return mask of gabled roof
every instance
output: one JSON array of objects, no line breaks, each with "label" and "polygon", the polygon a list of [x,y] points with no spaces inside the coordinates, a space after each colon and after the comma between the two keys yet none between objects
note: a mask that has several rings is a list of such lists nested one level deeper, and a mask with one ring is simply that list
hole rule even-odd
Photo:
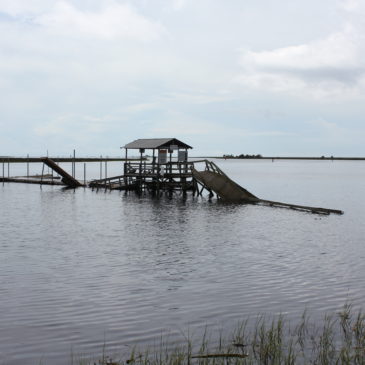
[{"label": "gabled roof", "polygon": [[129,149],[139,149],[141,148],[146,149],[150,149],[167,148],[172,145],[176,145],[180,148],[192,149],[192,147],[175,138],[154,138],[152,139],[138,139],[130,143],[125,145],[124,148]]}]

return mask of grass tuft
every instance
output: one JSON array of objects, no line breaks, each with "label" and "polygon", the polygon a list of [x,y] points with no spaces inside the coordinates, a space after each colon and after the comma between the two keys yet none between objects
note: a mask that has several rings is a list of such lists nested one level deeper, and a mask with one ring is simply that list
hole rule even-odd
[{"label": "grass tuft", "polygon": [[252,323],[248,320],[240,323],[230,336],[225,338],[221,331],[215,340],[206,329],[198,342],[189,336],[184,336],[183,344],[171,346],[166,339],[161,337],[159,345],[146,349],[132,348],[129,353],[117,360],[106,356],[103,349],[102,358],[96,363],[83,361],[82,364],[93,365],[211,365],[274,365],[283,364],[287,365],[302,364],[324,365],[345,364],[365,365],[365,315],[360,311],[355,313],[351,305],[346,304],[339,313],[325,315],[321,321],[311,321],[306,310],[296,325],[291,324],[283,315],[272,317],[261,316]]}]

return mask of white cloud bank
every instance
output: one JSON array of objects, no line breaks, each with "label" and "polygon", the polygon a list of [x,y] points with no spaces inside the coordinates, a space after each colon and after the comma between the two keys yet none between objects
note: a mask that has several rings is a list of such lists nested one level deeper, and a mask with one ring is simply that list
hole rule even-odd
[{"label": "white cloud bank", "polygon": [[[220,1],[160,0],[0,0],[0,110],[0,122],[3,126],[2,147],[6,154],[26,148],[26,152],[45,150],[47,146],[60,151],[70,150],[75,146],[93,154],[98,144],[102,150],[139,137],[182,136],[203,150],[242,153],[242,149],[254,153],[306,153],[310,144],[298,137],[313,135],[321,154],[327,151],[357,155],[363,150],[363,126],[365,82],[364,0],[327,0],[319,5],[313,0],[294,4],[295,11],[285,11],[290,0],[277,3],[265,12],[266,0],[242,2],[235,0],[226,4]],[[324,18],[316,22],[307,22],[308,9],[319,14],[335,12],[335,19]],[[317,100],[300,98],[307,95],[318,97],[338,96],[337,102],[318,106]],[[253,48],[241,50],[239,66],[236,51],[243,44],[250,44]],[[317,121],[308,126],[307,120]],[[327,142],[328,150],[321,149]],[[238,79],[241,84],[231,83]]]},{"label": "white cloud bank", "polygon": [[238,82],[255,89],[278,92],[300,93],[317,97],[334,97],[338,96],[345,97],[359,97],[365,89],[365,23],[356,21],[354,14],[360,11],[358,2],[354,0],[342,2],[342,8],[349,12],[351,20],[346,22],[342,29],[327,36],[307,43],[264,51],[242,50],[240,61],[243,71],[238,78]]},{"label": "white cloud bank", "polygon": [[151,20],[138,13],[138,11],[127,3],[119,3],[115,1],[101,1],[98,10],[79,10],[72,2],[62,1],[52,1],[46,2],[41,0],[28,2],[16,0],[2,0],[0,3],[0,12],[7,14],[12,17],[41,27],[55,34],[77,36],[86,36],[95,37],[103,39],[114,39],[123,38],[144,41],[149,41],[159,39],[167,33],[164,27],[157,22]]}]

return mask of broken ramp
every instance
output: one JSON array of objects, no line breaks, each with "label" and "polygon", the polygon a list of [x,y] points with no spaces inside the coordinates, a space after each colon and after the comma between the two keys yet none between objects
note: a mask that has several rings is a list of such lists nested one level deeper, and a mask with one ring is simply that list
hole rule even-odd
[{"label": "broken ramp", "polygon": [[230,202],[258,202],[260,199],[236,183],[225,175],[215,172],[207,170],[205,171],[198,171],[193,169],[192,173],[194,178],[198,181],[208,190],[215,192],[218,197],[225,201]]},{"label": "broken ramp", "polygon": [[196,170],[194,166],[192,170],[193,177],[208,191],[216,193],[217,197],[226,202],[235,203],[246,203],[257,204],[274,207],[286,208],[320,214],[327,215],[331,213],[338,214],[343,214],[343,211],[339,210],[291,204],[260,199],[248,191],[232,180],[212,161],[205,160],[197,162],[205,162],[205,170],[201,171]]},{"label": "broken ramp", "polygon": [[69,187],[74,188],[78,187],[83,186],[80,182],[70,175],[53,161],[53,160],[47,157],[44,157],[40,159],[42,162],[53,170],[62,177],[61,181],[66,185]]}]

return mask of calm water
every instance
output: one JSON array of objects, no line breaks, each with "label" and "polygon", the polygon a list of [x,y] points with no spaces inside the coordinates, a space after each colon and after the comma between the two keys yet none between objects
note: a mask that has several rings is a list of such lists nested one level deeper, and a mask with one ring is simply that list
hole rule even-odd
[{"label": "calm water", "polygon": [[[365,162],[295,161],[218,161],[219,166],[232,178],[259,197],[287,202],[345,210],[345,215],[325,217],[282,209],[254,206],[220,204],[206,199],[154,199],[116,192],[94,192],[88,189],[66,190],[56,187],[16,184],[0,184],[0,364],[67,364],[71,353],[100,354],[105,341],[108,352],[122,352],[136,344],[149,345],[165,333],[178,340],[183,332],[198,332],[207,325],[229,331],[241,320],[262,313],[273,314],[284,313],[295,321],[307,307],[313,316],[323,317],[324,312],[338,310],[347,300],[361,308],[365,298],[365,230],[364,219],[365,197]],[[89,165],[87,178],[99,176],[99,164]],[[25,166],[13,165],[10,175],[25,174]],[[118,174],[120,164],[109,164],[108,175]],[[41,173],[39,169],[33,164],[31,173]],[[84,176],[81,164],[77,174]]]}]

